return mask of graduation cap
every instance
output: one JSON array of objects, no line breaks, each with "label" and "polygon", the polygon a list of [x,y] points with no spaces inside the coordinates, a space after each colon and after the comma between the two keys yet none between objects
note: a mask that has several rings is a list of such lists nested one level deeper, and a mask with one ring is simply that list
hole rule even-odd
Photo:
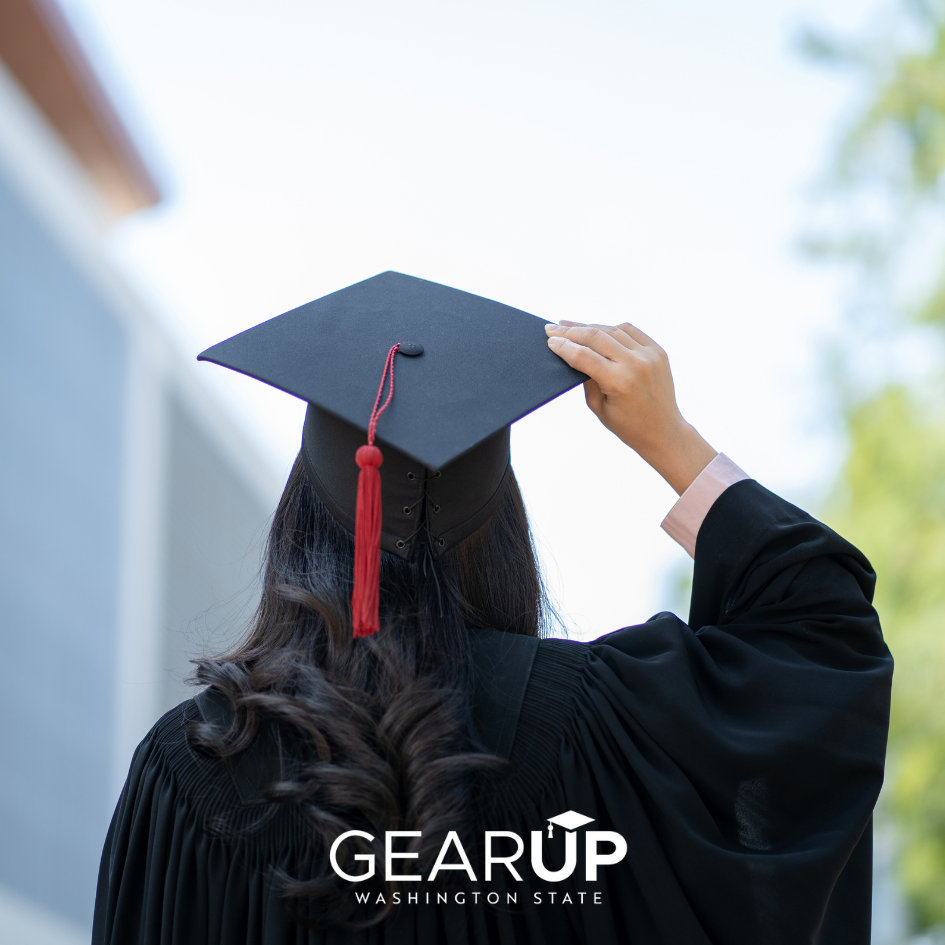
[{"label": "graduation cap", "polygon": [[572,810],[570,810],[564,813],[548,819],[549,823],[548,830],[548,837],[552,839],[553,833],[553,826],[557,825],[562,827],[569,831],[573,831],[594,821],[594,818],[589,817]]},{"label": "graduation cap", "polygon": [[[446,286],[394,272],[385,272],[296,308],[207,349],[199,357],[260,380],[308,402],[301,456],[312,485],[336,519],[355,536],[355,585],[352,599],[355,636],[371,635],[378,629],[379,549],[410,559],[421,552],[435,558],[477,530],[499,506],[509,478],[509,425],[587,378],[548,349],[543,320],[520,310]],[[384,488],[381,492],[379,467],[384,463]]]}]

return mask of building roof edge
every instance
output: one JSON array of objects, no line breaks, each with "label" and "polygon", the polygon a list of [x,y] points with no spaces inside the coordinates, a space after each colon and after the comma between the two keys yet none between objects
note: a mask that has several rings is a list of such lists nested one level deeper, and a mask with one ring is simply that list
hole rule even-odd
[{"label": "building roof edge", "polygon": [[5,0],[0,5],[0,57],[14,77],[83,167],[114,216],[120,216],[156,204],[162,198],[157,183],[67,22],[53,0]]}]

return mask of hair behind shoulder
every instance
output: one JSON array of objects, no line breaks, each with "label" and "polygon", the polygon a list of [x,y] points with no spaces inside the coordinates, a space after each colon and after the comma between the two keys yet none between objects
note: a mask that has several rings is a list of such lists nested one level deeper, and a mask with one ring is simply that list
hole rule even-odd
[{"label": "hair behind shoulder", "polygon": [[[273,802],[298,805],[324,845],[322,872],[313,879],[281,877],[292,916],[304,925],[362,927],[382,921],[392,907],[355,914],[347,884],[327,866],[327,849],[346,830],[361,829],[377,839],[359,851],[349,845],[344,869],[357,873],[354,852],[374,852],[383,861],[383,835],[386,830],[418,830],[423,833],[409,849],[429,867],[449,829],[468,837],[477,782],[503,764],[475,741],[470,696],[475,681],[467,629],[486,628],[538,636],[553,617],[542,583],[524,505],[513,475],[497,511],[476,533],[443,554],[434,567],[422,554],[417,562],[381,552],[381,631],[372,637],[353,640],[351,618],[353,540],[322,504],[297,458],[274,517],[268,541],[261,599],[250,631],[243,644],[215,659],[197,661],[196,680],[225,692],[236,715],[229,732],[201,724],[193,727],[189,736],[194,749],[221,759],[232,758],[249,748],[264,719],[277,724],[299,756],[290,779],[270,785],[267,794]],[[382,876],[374,876],[375,890],[390,893]]]}]

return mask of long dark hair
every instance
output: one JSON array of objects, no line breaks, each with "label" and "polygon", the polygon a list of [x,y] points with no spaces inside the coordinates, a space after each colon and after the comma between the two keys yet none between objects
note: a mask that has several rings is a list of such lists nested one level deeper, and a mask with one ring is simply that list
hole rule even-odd
[{"label": "long dark hair", "polygon": [[[215,659],[197,661],[196,681],[220,689],[229,699],[236,716],[228,732],[202,723],[190,729],[191,745],[198,751],[226,760],[247,750],[265,720],[274,722],[302,758],[288,779],[269,786],[270,801],[298,805],[324,844],[323,870],[313,879],[281,877],[292,916],[305,925],[362,927],[383,920],[390,909],[392,887],[377,874],[373,888],[384,893],[389,907],[355,917],[347,886],[327,865],[327,849],[346,830],[360,829],[382,839],[385,830],[404,829],[423,831],[411,849],[429,866],[449,829],[464,837],[472,819],[475,788],[502,764],[474,740],[469,697],[474,683],[468,628],[488,628],[535,637],[551,620],[524,506],[513,476],[497,512],[474,534],[442,555],[433,568],[428,558],[410,561],[381,552],[381,631],[373,637],[353,640],[350,603],[354,541],[322,504],[297,458],[274,517],[268,541],[261,599],[247,639],[234,650]],[[360,847],[383,862],[380,841]],[[351,860],[356,847],[348,843],[347,871],[358,872]]]}]

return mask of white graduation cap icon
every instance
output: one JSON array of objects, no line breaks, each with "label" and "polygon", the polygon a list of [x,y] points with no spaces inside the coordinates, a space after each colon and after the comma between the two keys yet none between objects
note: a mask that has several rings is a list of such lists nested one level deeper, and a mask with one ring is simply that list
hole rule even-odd
[{"label": "white graduation cap icon", "polygon": [[553,826],[558,825],[569,831],[571,831],[590,823],[595,819],[591,818],[570,809],[569,811],[548,819],[549,823],[548,832],[548,838],[553,838]]}]

